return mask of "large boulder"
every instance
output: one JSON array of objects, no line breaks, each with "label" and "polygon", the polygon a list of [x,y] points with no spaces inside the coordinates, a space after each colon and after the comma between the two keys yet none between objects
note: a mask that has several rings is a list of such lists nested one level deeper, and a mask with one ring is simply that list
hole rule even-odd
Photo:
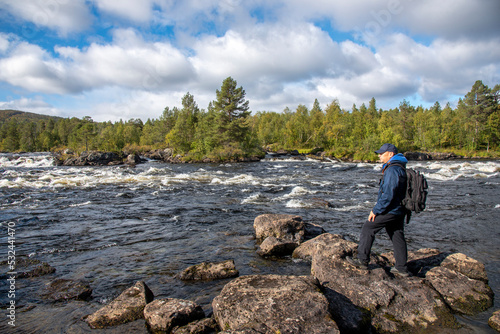
[{"label": "large boulder", "polygon": [[290,255],[297,246],[304,241],[306,232],[306,226],[300,216],[284,214],[264,214],[255,218],[254,223],[254,227],[257,241],[260,245],[258,252],[259,255],[264,256],[279,256]]},{"label": "large boulder", "polygon": [[331,318],[328,309],[328,300],[319,290],[314,279],[308,276],[251,275],[237,278],[226,285],[218,296],[214,299],[212,304],[215,319],[222,330],[232,333],[306,333],[310,334],[321,333],[340,333],[336,324]]},{"label": "large boulder", "polygon": [[178,275],[179,279],[184,280],[211,280],[229,278],[235,277],[239,275],[239,273],[235,266],[234,260],[227,260],[225,261],[212,263],[208,262],[204,262],[200,264],[189,267],[184,270]]},{"label": "large boulder", "polygon": [[254,223],[254,227],[257,240],[261,242],[268,237],[274,237],[278,239],[288,240],[293,242],[300,243],[304,240],[305,230],[304,222],[300,216],[284,214],[264,214],[255,218]]},{"label": "large boulder", "polygon": [[144,316],[148,328],[151,333],[170,333],[174,327],[187,325],[191,322],[204,318],[205,316],[203,309],[193,301],[171,298],[166,299],[157,299],[148,304],[144,309]]},{"label": "large boulder", "polygon": [[98,328],[100,329],[118,325],[144,318],[144,307],[154,299],[154,295],[144,282],[138,281],[135,285],[127,289],[109,304],[103,307],[94,313],[88,316],[85,320],[91,328]]},{"label": "large boulder", "polygon": [[330,301],[330,310],[333,317],[343,332],[366,332],[372,327],[378,332],[394,333],[422,331],[432,332],[438,327],[457,328],[459,325],[439,292],[426,284],[424,279],[419,277],[404,278],[396,277],[388,272],[390,263],[387,258],[381,256],[373,255],[368,270],[356,269],[345,260],[346,256],[356,256],[357,245],[338,236],[321,235],[317,238],[307,242],[303,246],[309,242],[309,251],[301,253],[312,259],[311,272],[318,279]]}]

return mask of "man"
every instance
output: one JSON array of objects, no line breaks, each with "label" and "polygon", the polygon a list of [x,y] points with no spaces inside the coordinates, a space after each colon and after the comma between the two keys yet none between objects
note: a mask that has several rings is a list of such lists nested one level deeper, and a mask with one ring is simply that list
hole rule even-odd
[{"label": "man", "polygon": [[384,163],[382,170],[383,177],[380,182],[377,202],[370,213],[368,219],[364,224],[361,232],[357,258],[347,257],[346,260],[351,264],[358,268],[367,270],[370,257],[371,249],[377,233],[384,228],[393,243],[393,247],[395,260],[395,267],[391,268],[391,273],[406,277],[410,275],[406,266],[407,258],[407,247],[404,232],[404,223],[406,211],[401,202],[405,197],[407,178],[405,169],[408,161],[402,154],[398,154],[397,148],[391,144],[383,144],[379,150],[375,151],[379,156],[379,160]]}]

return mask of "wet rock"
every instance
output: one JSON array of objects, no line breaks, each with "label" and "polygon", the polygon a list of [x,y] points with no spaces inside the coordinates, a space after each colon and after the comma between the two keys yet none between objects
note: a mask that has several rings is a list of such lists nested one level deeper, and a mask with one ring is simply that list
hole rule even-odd
[{"label": "wet rock", "polygon": [[485,282],[478,280],[469,278],[459,272],[443,267],[435,267],[427,272],[426,279],[441,295],[449,306],[456,312],[468,315],[474,315],[487,309],[493,305],[493,293],[491,289]]},{"label": "wet rock", "polygon": [[184,326],[174,328],[171,333],[174,334],[210,334],[218,332],[218,326],[214,318],[213,317],[209,318],[205,318],[200,320],[194,321]]},{"label": "wet rock", "polygon": [[[45,262],[35,259],[23,257],[16,258],[16,262],[15,271],[17,272],[16,279],[38,277],[54,273],[56,269]],[[0,264],[5,272],[12,271],[8,270],[7,261],[2,261]],[[0,275],[2,279],[9,276],[4,274],[5,275]]]},{"label": "wet rock", "polygon": [[[305,233],[304,238],[305,240],[309,240],[318,236],[326,232],[323,227],[317,224],[305,222],[304,225]],[[331,206],[331,204],[327,202],[327,207]]]},{"label": "wet rock", "polygon": [[337,325],[331,318],[328,311],[328,302],[326,298],[319,290],[314,279],[308,276],[251,275],[237,278],[226,285],[221,292],[213,301],[214,316],[220,328],[229,333],[307,333],[311,334],[318,333],[339,333]]},{"label": "wet rock", "polygon": [[488,323],[490,327],[491,327],[497,331],[500,332],[500,310],[498,310],[493,313],[493,314],[489,319]]},{"label": "wet rock", "polygon": [[47,285],[45,293],[44,292],[43,297],[47,299],[51,299],[57,301],[61,301],[73,299],[88,300],[91,296],[92,290],[88,282],[82,281],[77,281],[65,279],[56,279]]},{"label": "wet rock", "polygon": [[154,300],[144,308],[144,317],[149,331],[153,333],[169,333],[175,326],[183,326],[191,322],[205,317],[204,312],[200,306],[191,301],[172,298]]},{"label": "wet rock", "polygon": [[179,279],[184,280],[211,280],[229,278],[235,277],[239,275],[239,273],[235,266],[234,260],[227,260],[220,262],[212,263],[206,262],[196,265],[187,268],[178,275]]},{"label": "wet rock", "polygon": [[268,237],[274,237],[278,239],[286,240],[301,243],[304,239],[305,231],[304,222],[300,216],[284,214],[264,214],[255,218],[254,223],[254,228],[258,242],[261,242]]},{"label": "wet rock", "polygon": [[144,313],[143,313],[145,306],[153,300],[154,295],[144,282],[138,281],[135,285],[127,289],[109,304],[103,307],[94,313],[88,316],[85,320],[92,328],[104,328],[118,325],[144,318]]},{"label": "wet rock", "polygon": [[272,236],[265,239],[259,246],[257,253],[261,256],[265,257],[274,256],[278,256],[276,257],[290,255],[298,245],[298,243],[293,241],[288,240],[278,239]]}]

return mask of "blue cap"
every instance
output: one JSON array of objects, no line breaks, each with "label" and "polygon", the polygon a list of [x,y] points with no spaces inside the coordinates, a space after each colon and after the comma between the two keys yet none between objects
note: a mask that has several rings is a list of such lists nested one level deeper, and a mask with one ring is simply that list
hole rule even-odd
[{"label": "blue cap", "polygon": [[381,146],[379,150],[375,151],[375,153],[380,154],[382,154],[386,152],[392,152],[395,154],[399,153],[398,152],[397,148],[394,145],[387,143]]}]

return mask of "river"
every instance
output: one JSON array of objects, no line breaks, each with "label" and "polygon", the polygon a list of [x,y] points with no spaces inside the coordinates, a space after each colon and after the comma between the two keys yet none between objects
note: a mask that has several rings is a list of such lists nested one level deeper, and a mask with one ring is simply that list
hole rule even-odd
[{"label": "river", "polygon": [[[208,314],[211,310],[211,301],[228,281],[188,283],[179,281],[174,276],[186,267],[206,261],[234,260],[241,275],[274,273],[309,275],[309,264],[289,258],[277,261],[263,259],[257,255],[253,231],[253,221],[258,215],[266,213],[283,213],[301,215],[304,221],[322,225],[327,232],[341,234],[348,240],[357,241],[361,227],[376,200],[381,164],[325,162],[313,160],[275,159],[268,157],[260,162],[221,164],[167,164],[150,160],[133,168],[126,166],[100,167],[55,167],[49,153],[31,154],[0,154],[0,261],[7,261],[8,245],[15,244],[16,257],[27,257],[47,262],[57,270],[53,275],[16,280],[16,328],[7,325],[8,283],[4,278],[0,283],[0,331],[16,333],[146,333],[143,321],[100,331],[93,331],[80,318],[95,311],[138,280],[145,281],[157,298],[172,297],[190,299],[200,304]],[[410,162],[409,166],[424,173],[430,185],[426,211],[414,216],[405,229],[409,251],[424,248],[437,248],[442,251],[461,252],[484,263],[497,301],[500,290],[500,161],[453,160],[447,161]],[[93,289],[93,300],[52,303],[41,297],[45,285],[56,278],[88,281]],[[457,317],[479,333],[493,333],[486,323],[493,311],[500,308],[500,303],[495,300],[495,306],[475,317]],[[374,252],[392,251],[391,243],[383,232],[375,240]],[[15,234],[8,236],[8,226],[15,226]],[[6,273],[9,269],[4,265],[1,273]]]}]

